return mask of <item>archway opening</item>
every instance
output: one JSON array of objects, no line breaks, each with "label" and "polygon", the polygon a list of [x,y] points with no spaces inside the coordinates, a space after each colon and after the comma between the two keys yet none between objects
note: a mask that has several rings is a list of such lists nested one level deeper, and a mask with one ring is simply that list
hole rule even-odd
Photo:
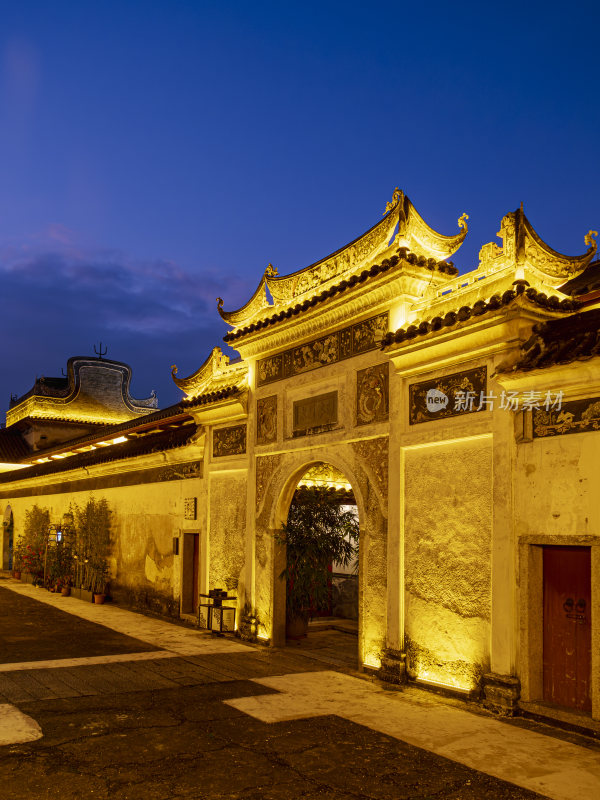
[{"label": "archway opening", "polygon": [[359,531],[357,503],[349,480],[339,469],[328,463],[320,462],[310,466],[299,479],[292,498],[283,532],[286,546],[286,644],[299,648],[303,655],[336,665],[356,668],[358,659],[359,575]]}]

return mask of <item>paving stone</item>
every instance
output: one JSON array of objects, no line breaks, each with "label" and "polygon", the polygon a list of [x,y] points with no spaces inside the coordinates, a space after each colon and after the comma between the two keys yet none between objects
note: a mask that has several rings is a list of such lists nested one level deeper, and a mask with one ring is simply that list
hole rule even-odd
[{"label": "paving stone", "polygon": [[15,703],[20,703],[30,701],[36,699],[36,695],[35,695],[23,688],[22,682],[13,680],[9,674],[3,673],[5,674],[0,674],[0,691],[2,695],[8,702]]}]

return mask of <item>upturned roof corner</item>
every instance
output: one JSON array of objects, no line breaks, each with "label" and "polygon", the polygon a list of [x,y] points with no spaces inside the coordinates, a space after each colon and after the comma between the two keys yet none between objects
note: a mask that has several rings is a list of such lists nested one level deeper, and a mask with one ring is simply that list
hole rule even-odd
[{"label": "upturned roof corner", "polygon": [[215,346],[203,364],[191,375],[186,378],[177,378],[177,365],[172,365],[171,372],[173,381],[186,395],[187,399],[192,399],[208,392],[217,392],[225,388],[235,387],[240,388],[245,384],[248,368],[247,362],[239,361],[230,364],[230,358],[222,352],[221,347]]}]

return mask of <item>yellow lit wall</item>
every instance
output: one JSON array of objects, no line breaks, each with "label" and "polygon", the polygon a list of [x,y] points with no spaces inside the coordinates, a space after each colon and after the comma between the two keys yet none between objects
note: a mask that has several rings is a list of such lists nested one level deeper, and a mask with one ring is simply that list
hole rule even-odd
[{"label": "yellow lit wall", "polygon": [[489,646],[491,605],[490,588],[492,481],[492,459],[491,438],[478,441],[468,440],[407,450],[405,454],[405,548],[406,582],[405,586],[406,642],[409,670],[414,677],[462,688],[472,688],[489,668]]}]

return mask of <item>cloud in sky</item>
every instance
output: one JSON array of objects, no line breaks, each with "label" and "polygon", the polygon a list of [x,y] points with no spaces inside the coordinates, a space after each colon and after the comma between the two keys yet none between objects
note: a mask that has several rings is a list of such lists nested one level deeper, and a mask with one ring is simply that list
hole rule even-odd
[{"label": "cloud in sky", "polygon": [[37,374],[57,375],[69,356],[93,353],[92,345],[100,339],[109,345],[108,357],[131,363],[139,395],[147,395],[151,388],[158,388],[161,405],[177,400],[178,394],[170,379],[168,368],[176,360],[184,375],[200,365],[212,347],[223,342],[221,338],[226,329],[216,312],[216,296],[222,293],[226,282],[228,299],[244,302],[254,289],[247,280],[212,269],[194,275],[169,259],[140,259],[115,249],[82,246],[71,231],[60,225],[53,225],[25,242],[0,244],[0,284],[2,288],[3,326],[5,333],[0,339],[0,354],[4,366],[0,388],[0,404],[6,408],[10,392],[19,394],[29,389]]}]

